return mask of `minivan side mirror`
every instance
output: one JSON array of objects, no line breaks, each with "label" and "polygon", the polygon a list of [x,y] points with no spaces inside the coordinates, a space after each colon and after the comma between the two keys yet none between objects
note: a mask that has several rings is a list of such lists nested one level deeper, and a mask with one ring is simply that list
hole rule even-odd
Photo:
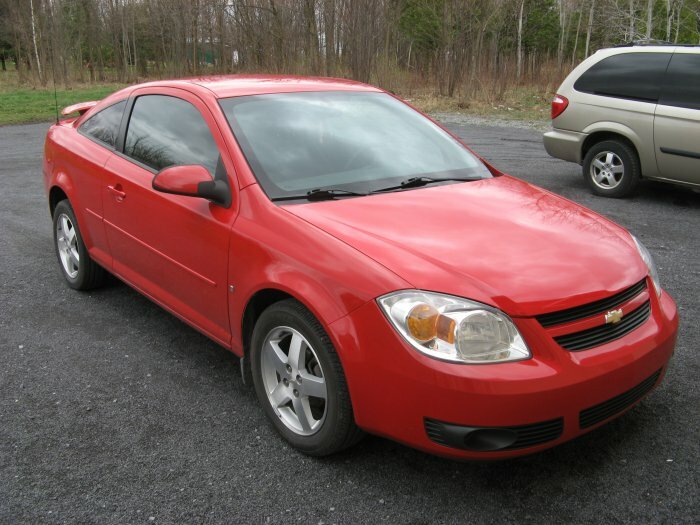
[{"label": "minivan side mirror", "polygon": [[200,165],[180,165],[166,168],[157,173],[152,180],[152,186],[154,190],[165,193],[204,198],[228,208],[231,203],[231,193],[227,183],[223,180],[214,180],[207,169]]}]

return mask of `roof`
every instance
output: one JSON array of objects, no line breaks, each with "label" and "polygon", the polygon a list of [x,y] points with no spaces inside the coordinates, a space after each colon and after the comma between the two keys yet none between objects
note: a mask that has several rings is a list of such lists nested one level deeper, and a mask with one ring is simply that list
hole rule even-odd
[{"label": "roof", "polygon": [[[374,92],[383,92],[379,88],[351,80],[326,77],[313,77],[270,75],[220,75],[153,81],[129,86],[107,96],[96,105],[94,110],[98,111],[109,105],[126,98],[136,89],[147,87],[160,88],[170,87],[184,89],[191,92],[204,92],[209,96],[213,95],[217,98],[224,98],[249,95],[298,92],[339,91]],[[83,118],[93,112],[81,114],[81,119],[75,120],[77,125]],[[77,110],[77,106],[84,106],[84,103],[67,108]]]},{"label": "roof", "polygon": [[380,91],[378,88],[351,80],[335,78],[270,75],[224,75],[181,79],[157,84],[161,85],[166,84],[175,85],[183,82],[200,86],[214,93],[216,97],[221,98],[237,96],[273,93],[320,91]]}]

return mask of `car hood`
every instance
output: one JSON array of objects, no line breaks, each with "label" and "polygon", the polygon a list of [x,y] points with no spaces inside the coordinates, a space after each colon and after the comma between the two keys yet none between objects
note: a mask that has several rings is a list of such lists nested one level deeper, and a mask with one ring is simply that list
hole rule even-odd
[{"label": "car hood", "polygon": [[418,189],[363,197],[285,206],[286,210],[350,245],[395,273],[416,288],[462,296],[498,307],[513,316],[529,316],[567,308],[606,297],[641,280],[648,271],[628,233],[621,227],[585,208],[508,175],[473,182],[426,187]]}]

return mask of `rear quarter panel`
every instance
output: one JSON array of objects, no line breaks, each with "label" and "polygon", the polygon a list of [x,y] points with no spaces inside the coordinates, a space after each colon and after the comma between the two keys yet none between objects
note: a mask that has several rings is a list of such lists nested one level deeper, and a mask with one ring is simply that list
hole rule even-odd
[{"label": "rear quarter panel", "polygon": [[90,140],[78,133],[73,122],[69,120],[51,127],[46,137],[44,167],[44,177],[47,193],[55,186],[60,188],[67,196],[75,213],[82,237],[91,256],[102,265],[111,267],[111,260],[102,221],[103,211],[101,195],[101,188],[104,184],[102,168],[112,154],[110,150]]}]

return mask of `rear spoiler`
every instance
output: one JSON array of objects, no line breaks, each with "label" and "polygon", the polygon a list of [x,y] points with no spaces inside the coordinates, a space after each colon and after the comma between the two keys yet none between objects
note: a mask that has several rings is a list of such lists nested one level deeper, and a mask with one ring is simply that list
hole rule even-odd
[{"label": "rear spoiler", "polygon": [[93,107],[98,104],[98,101],[88,101],[86,102],[82,102],[65,107],[61,112],[61,116],[67,116],[73,113],[78,112],[82,116],[86,112]]}]

